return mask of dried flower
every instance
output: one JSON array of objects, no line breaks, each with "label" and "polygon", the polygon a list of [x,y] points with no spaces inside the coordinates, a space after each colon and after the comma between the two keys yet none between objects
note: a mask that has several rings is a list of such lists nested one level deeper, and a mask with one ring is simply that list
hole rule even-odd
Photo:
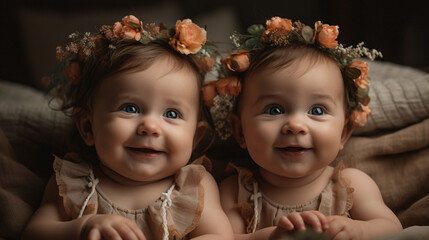
[{"label": "dried flower", "polygon": [[75,85],[79,84],[79,83],[81,80],[81,69],[80,64],[76,61],[70,61],[66,70],[66,75],[69,80]]},{"label": "dried flower", "polygon": [[56,49],[56,58],[60,61],[62,61],[69,56],[69,53],[64,51],[62,47],[61,46],[57,46]]},{"label": "dried flower", "polygon": [[232,112],[234,104],[234,100],[232,96],[226,95],[218,95],[212,100],[214,101],[213,105],[210,109],[210,112],[213,118],[214,126],[216,131],[222,140],[226,140],[231,134],[232,133],[230,127],[228,119],[231,112]]}]

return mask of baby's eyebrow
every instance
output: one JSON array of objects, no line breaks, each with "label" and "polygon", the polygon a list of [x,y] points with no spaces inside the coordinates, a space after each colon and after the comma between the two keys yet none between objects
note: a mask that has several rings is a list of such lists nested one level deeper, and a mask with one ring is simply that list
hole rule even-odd
[{"label": "baby's eyebrow", "polygon": [[262,95],[258,97],[255,101],[255,104],[261,102],[268,100],[281,98],[282,95],[285,95],[283,94],[265,94],[267,95]]},{"label": "baby's eyebrow", "polygon": [[312,93],[312,98],[320,100],[325,100],[330,102],[336,105],[337,102],[333,96],[328,94],[320,93],[314,93],[313,95]]}]

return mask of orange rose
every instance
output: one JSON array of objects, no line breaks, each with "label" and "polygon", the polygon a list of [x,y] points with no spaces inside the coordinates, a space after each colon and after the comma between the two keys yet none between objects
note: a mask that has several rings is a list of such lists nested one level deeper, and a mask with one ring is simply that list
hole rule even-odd
[{"label": "orange rose", "polygon": [[113,27],[113,32],[116,37],[128,39],[135,39],[136,41],[140,41],[142,30],[143,32],[141,21],[133,15],[128,15],[130,16],[127,16],[122,19],[123,23],[116,22]]},{"label": "orange rose", "polygon": [[232,96],[238,96],[238,95],[241,91],[241,83],[236,76],[229,76],[231,77],[220,79],[220,80],[216,82],[216,89],[219,94],[226,94]]},{"label": "orange rose", "polygon": [[370,107],[360,104],[362,111],[358,110],[354,110],[351,114],[350,119],[352,122],[354,126],[359,127],[363,126],[366,124],[368,116],[371,112],[371,111]]},{"label": "orange rose", "polygon": [[277,16],[276,17],[272,17],[271,19],[266,21],[267,30],[265,31],[264,32],[262,37],[264,37],[268,35],[274,30],[281,30],[281,33],[287,35],[292,29],[292,21],[288,19],[284,18],[281,18]]},{"label": "orange rose", "polygon": [[292,21],[288,19],[284,18],[281,18],[277,16],[276,17],[272,17],[271,19],[266,21],[267,31],[269,31],[275,29],[282,29],[287,31],[288,32],[292,30]]},{"label": "orange rose", "polygon": [[123,34],[122,36],[122,24],[119,22],[115,22],[113,26],[113,33],[115,37],[122,38]]},{"label": "orange rose", "polygon": [[204,83],[204,84],[202,88],[202,98],[205,105],[209,107],[213,105],[214,103],[214,96],[215,98],[217,94],[215,85],[216,81],[214,80]]},{"label": "orange rose", "polygon": [[75,85],[79,84],[79,83],[81,79],[81,70],[80,65],[79,63],[75,61],[70,61],[66,70],[66,75],[69,80]]},{"label": "orange rose", "polygon": [[230,96],[238,96],[238,95],[241,91],[241,83],[236,76],[232,76],[230,77],[218,80],[217,81],[215,80],[204,83],[203,87],[202,88],[202,95],[203,101],[205,105],[211,107],[214,103],[214,98],[218,95],[222,95],[226,94]]},{"label": "orange rose", "polygon": [[247,70],[250,64],[250,55],[248,51],[243,50],[239,50],[239,52],[237,53],[231,54],[230,56],[223,60],[229,69],[232,71],[238,72],[242,72]]},{"label": "orange rose", "polygon": [[355,84],[358,88],[363,89],[367,88],[370,84],[370,82],[368,78],[369,66],[367,62],[359,61],[354,61],[348,66],[353,67],[358,69],[361,71],[361,75],[358,78],[354,79],[355,83]]},{"label": "orange rose", "polygon": [[170,41],[170,45],[175,49],[180,52],[187,55],[189,54],[193,54],[197,53],[206,42],[206,31],[195,24],[189,19],[186,19],[182,21],[178,20],[175,27],[175,34]]},{"label": "orange rose", "polygon": [[338,30],[338,26],[331,26],[327,24],[323,24],[319,21],[317,21],[315,25],[315,32],[319,34],[317,34],[317,39],[319,43],[323,46],[331,49],[335,48],[338,44],[339,43],[335,40],[338,36],[339,32]]}]

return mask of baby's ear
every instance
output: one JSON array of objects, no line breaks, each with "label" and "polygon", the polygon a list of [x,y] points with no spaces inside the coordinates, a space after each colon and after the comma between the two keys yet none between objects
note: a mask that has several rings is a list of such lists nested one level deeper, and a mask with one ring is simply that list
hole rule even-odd
[{"label": "baby's ear", "polygon": [[343,130],[341,137],[340,148],[341,151],[343,149],[344,145],[346,142],[350,137],[355,127],[354,126],[349,119],[346,119]]},{"label": "baby's ear", "polygon": [[201,121],[199,122],[198,122],[194,138],[193,142],[193,146],[194,150],[195,148],[200,142],[204,137],[206,132],[209,127],[208,123],[205,121]]},{"label": "baby's ear", "polygon": [[85,114],[85,115],[81,117],[77,120],[75,122],[77,128],[82,138],[86,144],[86,145],[90,146],[94,145],[94,138],[92,128],[92,122],[89,114]]},{"label": "baby's ear", "polygon": [[240,146],[243,149],[247,147],[245,141],[245,140],[242,129],[241,121],[240,117],[236,114],[231,114],[230,117],[230,124],[232,129],[232,133],[234,137]]}]

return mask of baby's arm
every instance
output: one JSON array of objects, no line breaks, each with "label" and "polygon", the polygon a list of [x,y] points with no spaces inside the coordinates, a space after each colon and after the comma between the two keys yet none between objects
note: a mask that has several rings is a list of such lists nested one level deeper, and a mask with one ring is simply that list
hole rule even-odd
[{"label": "baby's arm", "polygon": [[385,236],[400,231],[402,228],[401,224],[395,215],[385,204],[383,200],[379,189],[375,182],[367,175],[359,170],[350,168],[344,170],[342,172],[345,177],[351,180],[351,184],[354,189],[353,198],[353,206],[350,212],[352,219],[339,216],[328,216],[329,227],[326,233],[335,239],[371,239],[380,236]]},{"label": "baby's arm", "polygon": [[219,192],[217,184],[212,176],[208,173],[206,173],[203,178],[201,183],[204,189],[204,206],[199,225],[195,230],[190,233],[192,239],[207,239],[219,240],[217,239],[232,240],[233,238],[233,232],[230,223],[221,206],[219,196]]},{"label": "baby's arm", "polygon": [[259,239],[278,239],[278,238],[291,235],[290,230],[296,228],[300,231],[304,230],[304,224],[309,224],[315,229],[319,226],[325,229],[327,221],[325,216],[314,211],[302,213],[295,213],[281,218],[277,226],[268,227],[258,230],[251,234],[246,234],[245,227],[246,229],[245,223],[238,209],[233,206],[237,203],[238,189],[238,183],[237,176],[235,175],[225,179],[220,185],[220,193],[222,206],[230,221],[235,235],[235,239],[250,239],[254,240]]},{"label": "baby's arm", "polygon": [[[41,207],[35,213],[31,219],[22,235],[22,239],[100,239],[102,235],[104,239],[114,239],[115,236],[120,236],[124,239],[145,239],[141,231],[134,222],[120,216],[110,215],[90,215],[84,216],[78,219],[72,220],[68,218],[63,207],[62,199],[58,193],[58,188],[54,177],[52,177],[47,185]],[[136,236],[133,238],[130,236]]]}]

